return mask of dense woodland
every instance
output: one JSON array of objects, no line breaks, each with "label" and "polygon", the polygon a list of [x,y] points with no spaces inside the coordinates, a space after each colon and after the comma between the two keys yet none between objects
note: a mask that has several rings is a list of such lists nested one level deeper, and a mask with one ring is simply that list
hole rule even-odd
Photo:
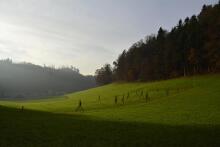
[{"label": "dense woodland", "polygon": [[60,95],[64,94],[68,92],[72,92],[87,89],[96,86],[95,80],[93,76],[84,76],[80,74],[78,69],[73,67],[65,67],[57,68],[46,66],[43,67],[29,63],[14,63],[9,59],[4,60],[0,60],[0,98],[15,98],[19,99],[24,98],[33,98]]},{"label": "dense woodland", "polygon": [[185,18],[185,20],[179,20],[178,24],[169,31],[166,30],[161,27],[156,35],[147,36],[147,37],[133,44],[128,50],[124,50],[119,56],[117,60],[113,62],[114,67],[113,68],[108,64],[104,65],[101,69],[96,70],[96,81],[100,84],[106,84],[112,82],[113,80],[120,81],[148,81],[172,78],[176,77],[213,72],[220,72],[220,0],[219,3],[214,5],[204,5],[201,12],[197,16],[195,15]]}]

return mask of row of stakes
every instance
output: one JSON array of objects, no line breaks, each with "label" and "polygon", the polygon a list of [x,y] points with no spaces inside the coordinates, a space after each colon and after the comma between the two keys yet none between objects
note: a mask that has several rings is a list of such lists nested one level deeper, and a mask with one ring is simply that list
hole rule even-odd
[{"label": "row of stakes", "polygon": [[[81,112],[85,111],[84,110],[82,106],[82,102],[80,98],[79,103],[76,109],[75,110],[76,112],[80,111]],[[119,96],[116,95],[114,99],[114,103],[117,104],[118,104],[118,100]],[[121,101],[123,105],[124,103],[125,105],[125,95],[122,95]],[[146,102],[148,101],[149,97],[148,93],[146,92],[145,96]],[[101,103],[101,97],[99,94],[98,99],[99,103]],[[126,97],[128,99],[130,97],[130,93],[128,93]],[[141,93],[141,96],[143,96],[144,92],[143,94],[143,90]]]},{"label": "row of stakes", "polygon": [[[128,99],[129,99],[130,95],[130,93],[134,93],[132,92],[129,93],[128,91],[127,95],[123,94],[124,95],[116,95],[114,98],[114,104],[118,104],[118,100],[121,96],[121,103],[124,104],[125,104],[125,98]],[[143,90],[140,90],[142,91],[137,90],[136,92],[135,90],[135,94],[140,98],[145,98],[145,100],[147,103],[150,99],[148,92],[145,92],[145,95]],[[166,96],[170,95],[169,94],[169,90],[167,88],[166,90]],[[98,96],[98,100],[101,104],[101,96]]]},{"label": "row of stakes", "polygon": [[[125,98],[127,98],[127,100],[130,96],[130,94],[135,93],[137,97],[138,96],[140,98],[144,98],[147,103],[150,99],[149,93],[150,91],[149,92],[145,92],[144,94],[144,88],[139,88],[141,89],[138,89],[131,91],[127,93],[127,96],[124,95],[126,94],[120,95],[116,95],[114,98],[114,104],[118,104],[118,100],[121,96],[121,104],[125,104]],[[161,90],[166,91],[165,92],[165,95],[168,96],[170,95],[170,91],[173,89],[166,88]],[[185,90],[193,87],[186,87],[181,89],[179,88],[174,90],[177,90],[178,94],[181,90]],[[101,96],[98,96],[98,100],[101,104]],[[153,91],[158,91],[156,92],[160,91],[160,89],[153,89],[155,90],[150,90]]]},{"label": "row of stakes", "polygon": [[[138,96],[140,97],[138,98],[145,98],[145,100],[147,103],[150,99],[148,92],[147,93],[146,91],[144,95],[144,89],[142,87],[141,89],[133,90],[135,91],[128,92],[126,98],[129,99],[130,95],[130,94],[134,93]],[[118,104],[118,100],[120,96],[122,96],[121,101],[122,104],[125,104],[125,94],[121,95],[116,95],[114,98],[114,104]],[[83,112],[84,110],[83,106],[82,108],[82,102],[80,98],[77,108],[75,110],[76,112],[79,111]],[[169,97],[169,93],[170,89],[166,88],[168,89],[164,89],[167,97],[168,95]],[[101,104],[101,97],[99,94],[98,99],[98,100]],[[21,106],[21,111],[24,111],[24,106]],[[180,92],[180,90],[178,87],[177,91]],[[159,89],[156,89],[156,91],[159,91]]]}]

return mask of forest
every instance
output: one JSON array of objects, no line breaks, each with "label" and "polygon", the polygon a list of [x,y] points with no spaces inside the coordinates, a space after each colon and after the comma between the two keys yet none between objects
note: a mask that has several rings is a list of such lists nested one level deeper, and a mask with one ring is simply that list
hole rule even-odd
[{"label": "forest", "polygon": [[41,66],[23,62],[24,63],[15,63],[9,59],[1,60],[0,61],[0,97],[8,99],[10,98],[14,99],[35,98],[53,96],[62,95],[69,92],[73,92],[88,89],[96,86],[95,80],[93,76],[85,76],[79,73],[78,69],[74,67],[64,67],[56,68],[52,66]]},{"label": "forest", "polygon": [[198,15],[194,15],[183,20],[180,19],[176,26],[175,26],[169,31],[160,27],[157,34],[148,36],[135,43],[128,49],[123,51],[119,56],[117,60],[113,62],[113,67],[109,64],[105,64],[101,69],[97,69],[95,73],[97,82],[101,85],[110,83],[113,81],[149,81],[160,80],[185,76],[195,75],[206,73],[215,73],[220,71],[220,1],[214,5],[204,5],[201,11]]}]

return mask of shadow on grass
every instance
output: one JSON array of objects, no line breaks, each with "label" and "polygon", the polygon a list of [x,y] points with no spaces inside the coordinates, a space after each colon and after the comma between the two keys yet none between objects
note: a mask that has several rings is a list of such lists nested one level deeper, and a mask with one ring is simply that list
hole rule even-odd
[{"label": "shadow on grass", "polygon": [[118,122],[110,121],[94,120],[81,115],[72,115],[58,114],[26,110],[21,113],[21,110],[10,108],[0,106],[0,147],[8,146],[6,147],[14,146],[19,147],[44,146],[46,147],[53,146],[51,147],[62,146],[66,147],[71,146],[134,146],[146,146],[150,147],[167,146],[172,147],[177,146],[190,147],[188,146],[197,147],[205,147],[209,146],[214,147],[220,146],[220,126],[172,126],[159,124],[141,123]]}]

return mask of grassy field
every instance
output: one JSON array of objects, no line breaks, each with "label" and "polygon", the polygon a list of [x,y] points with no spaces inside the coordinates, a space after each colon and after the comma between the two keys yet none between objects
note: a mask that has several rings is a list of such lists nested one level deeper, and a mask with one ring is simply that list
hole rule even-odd
[{"label": "grassy field", "polygon": [[[28,146],[53,146],[125,146],[167,146],[171,147],[176,146],[208,147],[206,146],[216,147],[220,146],[220,75],[209,75],[199,76],[147,83],[116,83],[101,87],[62,96],[49,99],[45,99],[28,101],[0,101],[0,147],[9,146],[23,147]],[[81,99],[84,112],[74,112]],[[117,104],[115,104],[115,97],[117,97]],[[23,105],[25,110],[20,110]]]}]

